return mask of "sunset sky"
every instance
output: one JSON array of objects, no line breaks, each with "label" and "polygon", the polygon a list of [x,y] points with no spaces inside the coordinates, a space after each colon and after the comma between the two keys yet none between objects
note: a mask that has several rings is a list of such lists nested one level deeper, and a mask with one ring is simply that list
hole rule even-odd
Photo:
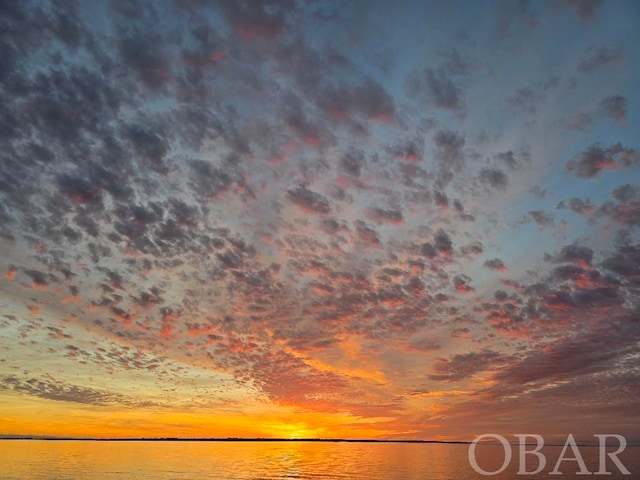
[{"label": "sunset sky", "polygon": [[634,0],[494,1],[111,1],[0,2],[0,435],[60,435],[120,437],[320,437],[470,440],[481,433],[532,433],[590,438],[597,433],[618,433],[640,442],[640,3]]}]

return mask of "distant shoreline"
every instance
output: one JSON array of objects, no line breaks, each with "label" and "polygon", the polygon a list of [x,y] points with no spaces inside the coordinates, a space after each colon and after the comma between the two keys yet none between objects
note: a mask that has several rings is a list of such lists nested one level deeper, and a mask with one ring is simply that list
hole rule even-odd
[{"label": "distant shoreline", "polygon": [[87,441],[110,442],[130,442],[134,441],[145,442],[323,442],[327,443],[331,442],[335,443],[339,442],[348,443],[408,443],[431,444],[469,444],[472,442],[464,441],[448,441],[426,440],[396,439],[352,439],[330,438],[245,438],[228,437],[230,438],[204,437],[190,438],[176,437],[148,438],[142,437],[120,438],[67,437],[14,436],[16,437],[0,437],[0,440],[35,440],[58,441]]},{"label": "distant shoreline", "polygon": [[[448,441],[404,439],[353,439],[331,438],[272,438],[216,437],[196,437],[192,438],[176,437],[137,437],[115,438],[83,437],[51,437],[32,435],[22,436],[0,436],[0,441],[9,441],[13,440],[22,441],[28,440],[43,441],[74,441],[97,442],[221,442],[236,443],[249,442],[269,442],[273,443],[282,442],[331,443],[361,443],[432,444],[448,444],[469,445],[473,443],[469,441]],[[578,447],[599,447],[595,444],[578,442]],[[481,445],[491,445],[502,446],[500,442],[482,442]],[[545,444],[545,447],[563,447],[562,443]],[[639,448],[640,444],[630,443],[625,446]],[[512,446],[518,445],[512,442]],[[536,446],[528,443],[526,445]]]}]

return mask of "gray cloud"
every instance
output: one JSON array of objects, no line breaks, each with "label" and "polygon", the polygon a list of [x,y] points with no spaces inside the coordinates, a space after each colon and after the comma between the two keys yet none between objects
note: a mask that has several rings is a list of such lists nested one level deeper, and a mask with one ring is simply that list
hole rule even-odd
[{"label": "gray cloud", "polygon": [[586,150],[581,153],[578,159],[568,162],[566,166],[567,170],[575,172],[577,176],[584,178],[592,178],[596,176],[605,168],[612,168],[615,164],[612,149],[601,146],[597,144],[593,144]]},{"label": "gray cloud", "polygon": [[457,354],[449,358],[443,358],[438,360],[434,367],[434,373],[428,376],[430,380],[451,382],[464,380],[486,370],[497,367],[508,360],[505,356],[497,352],[488,350],[477,352],[472,352],[464,354]]},{"label": "gray cloud", "polygon": [[453,244],[451,239],[447,233],[443,230],[441,228],[434,237],[434,243],[436,250],[444,254],[449,255],[453,252]]},{"label": "gray cloud", "polygon": [[591,21],[595,20],[597,13],[601,8],[604,0],[563,0],[563,4],[568,8],[574,11],[574,12],[581,20],[586,21]]},{"label": "gray cloud", "polygon": [[340,165],[343,171],[350,175],[357,177],[361,176],[362,169],[366,163],[363,152],[361,151],[352,150],[348,152],[341,158]]},{"label": "gray cloud", "polygon": [[447,129],[443,129],[435,133],[433,140],[436,147],[436,156],[443,181],[448,183],[453,177],[454,173],[461,171],[464,165],[465,159],[464,151],[465,139],[464,134]]},{"label": "gray cloud", "polygon": [[544,227],[553,226],[554,222],[554,216],[550,213],[539,210],[531,211],[527,213],[539,226]]},{"label": "gray cloud", "polygon": [[[438,69],[426,68],[422,71],[416,71],[411,73],[407,78],[405,84],[407,93],[411,97],[426,100],[426,102],[439,108],[457,111],[464,108],[464,97],[461,88],[455,84],[453,80],[445,69]],[[455,65],[451,63],[450,67]]]},{"label": "gray cloud", "polygon": [[622,49],[615,49],[602,45],[598,46],[592,45],[587,50],[578,63],[577,70],[583,73],[591,72],[599,68],[615,65],[621,61],[624,57]]},{"label": "gray cloud", "polygon": [[544,258],[547,261],[555,263],[572,263],[580,265],[590,265],[592,261],[594,254],[593,250],[588,247],[576,245],[567,245],[562,247],[558,254],[554,255],[545,254]]},{"label": "gray cloud", "polygon": [[12,375],[2,377],[0,384],[0,389],[9,390],[49,400],[57,401],[100,406],[111,405],[116,405],[128,407],[147,407],[154,406],[157,404],[150,402],[135,401],[123,395],[103,390],[80,386],[71,384],[45,377],[37,378],[22,378]]},{"label": "gray cloud", "polygon": [[373,208],[368,210],[367,215],[369,219],[378,224],[383,224],[387,223],[396,224],[400,224],[404,222],[404,218],[403,214],[401,210],[386,210],[378,208]]},{"label": "gray cloud", "polygon": [[506,174],[501,170],[497,169],[483,169],[480,173],[479,178],[482,183],[487,186],[496,189],[502,189],[506,188],[508,182],[508,178]]},{"label": "gray cloud", "polygon": [[623,125],[627,119],[627,102],[626,98],[620,95],[612,95],[603,98],[600,103],[600,105],[604,112],[616,122]]},{"label": "gray cloud", "polygon": [[307,213],[311,213],[325,215],[331,213],[331,208],[328,200],[322,195],[316,192],[311,191],[304,187],[299,187],[292,190],[288,190],[287,193],[288,199]]},{"label": "gray cloud", "polygon": [[497,258],[496,258],[485,261],[483,265],[488,269],[500,272],[506,271],[506,267],[501,259]]},{"label": "gray cloud", "polygon": [[543,100],[542,94],[532,88],[524,87],[517,90],[507,98],[507,104],[515,110],[518,110],[531,115],[537,112]]},{"label": "gray cloud", "polygon": [[562,339],[554,343],[544,351],[538,351],[526,357],[521,361],[497,373],[495,378],[500,381],[517,384],[524,384],[541,380],[550,381],[562,380],[578,375],[584,375],[608,369],[614,361],[632,350],[632,345],[637,341],[639,332],[631,325],[625,325],[618,331],[607,330],[587,332],[571,338]]},{"label": "gray cloud", "polygon": [[611,169],[628,168],[640,164],[640,154],[637,149],[623,146],[619,143],[613,144],[607,147],[597,143],[595,143],[577,155],[576,158],[567,162],[566,167],[567,171],[575,172],[578,177],[587,178],[593,178],[598,176],[603,169]]}]

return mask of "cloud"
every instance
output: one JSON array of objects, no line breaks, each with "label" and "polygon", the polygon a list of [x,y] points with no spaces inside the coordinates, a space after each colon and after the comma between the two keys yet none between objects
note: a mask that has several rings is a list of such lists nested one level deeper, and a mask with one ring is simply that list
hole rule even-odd
[{"label": "cloud", "polygon": [[367,217],[375,223],[380,225],[385,223],[390,224],[400,225],[404,223],[404,218],[403,214],[401,210],[386,210],[378,208],[372,208],[367,210]]},{"label": "cloud", "polygon": [[190,164],[194,174],[191,179],[194,190],[203,197],[214,198],[229,189],[232,183],[232,179],[230,175],[219,167],[215,167],[211,164],[202,160],[195,160]]},{"label": "cloud", "polygon": [[448,256],[452,254],[453,248],[453,244],[451,239],[447,233],[440,228],[434,237],[434,241],[435,249],[442,253],[443,255]]},{"label": "cloud", "polygon": [[497,153],[496,158],[505,164],[508,168],[512,170],[519,166],[520,163],[512,150],[508,150],[508,151]]},{"label": "cloud", "polygon": [[496,367],[502,364],[508,360],[505,356],[495,351],[489,350],[484,350],[477,352],[471,352],[463,354],[457,354],[449,358],[440,358],[434,365],[433,370],[435,373],[429,375],[429,379],[436,381],[455,382],[470,378],[477,374]]},{"label": "cloud", "polygon": [[442,209],[446,209],[449,205],[449,200],[446,194],[445,193],[438,190],[437,190],[433,192],[433,196],[434,202],[436,205]]},{"label": "cloud", "polygon": [[295,189],[287,191],[287,198],[304,212],[320,215],[328,215],[331,211],[331,207],[326,197],[316,192],[309,190],[305,187],[299,187]]},{"label": "cloud", "polygon": [[574,131],[581,131],[579,132],[587,131],[593,124],[594,119],[592,114],[585,112],[579,112],[568,116],[563,119],[561,123],[569,130]]},{"label": "cloud", "polygon": [[158,89],[163,86],[169,75],[169,66],[164,53],[161,48],[163,44],[160,37],[156,34],[139,30],[134,30],[128,35],[121,38],[119,44],[119,52],[125,66],[131,71],[135,73],[142,84],[146,87],[152,89]]},{"label": "cloud", "polygon": [[101,189],[84,179],[65,175],[58,178],[58,184],[62,192],[69,196],[75,203],[82,204],[96,204],[101,202]]},{"label": "cloud", "polygon": [[622,49],[615,49],[602,45],[598,46],[592,45],[587,50],[578,63],[577,70],[582,73],[586,73],[594,71],[602,67],[608,67],[620,63],[624,57]]},{"label": "cloud", "polygon": [[[503,291],[496,291],[493,303],[485,303],[478,307],[478,312],[486,312],[486,318],[496,330],[514,336],[530,336],[542,331],[560,338],[580,331],[607,328],[610,317],[615,316],[623,323],[632,318],[637,298],[629,292],[629,281],[636,282],[637,273],[632,266],[637,253],[633,247],[619,247],[616,254],[599,263],[594,262],[594,251],[588,247],[576,245],[565,245],[555,255],[545,254],[544,259],[557,265],[538,282],[528,285],[510,286],[516,294],[510,295]],[[631,303],[622,302],[623,298],[630,299]]]},{"label": "cloud", "polygon": [[598,207],[588,199],[571,198],[566,201],[560,202],[557,206],[558,209],[569,208],[575,212],[588,218],[591,223],[604,220],[608,221],[621,226],[635,226],[639,224],[640,220],[640,196],[637,188],[628,184],[617,186],[612,192],[612,199],[604,202]]},{"label": "cloud", "polygon": [[609,169],[611,170],[629,168],[640,164],[640,154],[638,150],[634,148],[624,146],[619,143],[613,144],[607,147],[595,143],[566,164],[566,169],[575,173],[578,177],[585,178],[593,178],[598,176],[602,170]]},{"label": "cloud", "polygon": [[219,3],[228,21],[237,35],[245,39],[253,39],[258,37],[265,38],[270,38],[278,36],[288,27],[289,17],[295,13],[294,2],[287,0],[283,0],[266,2],[256,6],[250,6],[246,4],[226,0]]},{"label": "cloud", "polygon": [[617,145],[610,147],[612,151],[619,155],[619,163],[622,168],[627,168],[635,166],[640,166],[640,150],[636,148],[624,147],[619,144],[615,144]]},{"label": "cloud", "polygon": [[424,139],[418,138],[409,139],[391,146],[387,149],[389,153],[401,161],[410,162],[418,162],[422,160],[424,155]]},{"label": "cloud", "polygon": [[612,196],[622,203],[630,203],[637,200],[640,196],[640,188],[629,184],[624,184],[616,187],[612,192]]},{"label": "cloud", "polygon": [[627,102],[626,98],[620,95],[612,95],[603,98],[600,103],[600,105],[606,115],[612,118],[616,123],[623,124],[627,121]]},{"label": "cloud", "polygon": [[29,276],[32,280],[34,287],[43,288],[47,287],[49,284],[49,280],[47,275],[42,272],[35,270],[28,270],[24,273]]},{"label": "cloud", "polygon": [[576,245],[567,245],[562,247],[558,254],[554,255],[545,254],[544,259],[549,262],[556,263],[570,263],[587,268],[591,265],[594,254],[593,250],[589,247]]},{"label": "cloud", "polygon": [[355,116],[361,116],[366,119],[386,123],[393,123],[396,114],[394,100],[381,85],[371,78],[366,78],[360,83],[354,86],[343,84],[325,87],[318,99],[319,106],[338,120],[345,121]]},{"label": "cloud", "polygon": [[436,147],[436,157],[443,181],[447,182],[451,180],[455,172],[460,172],[464,165],[465,157],[463,149],[465,142],[465,137],[462,133],[447,129],[438,130],[434,135],[433,140]]},{"label": "cloud", "polygon": [[492,188],[497,189],[505,189],[507,185],[508,179],[506,174],[502,170],[496,169],[482,169],[479,176],[480,181],[485,185]]},{"label": "cloud", "polygon": [[571,198],[566,201],[559,202],[556,208],[559,209],[568,208],[577,213],[581,215],[590,216],[595,212],[596,208],[590,199]]},{"label": "cloud", "polygon": [[608,257],[602,262],[602,266],[604,269],[617,275],[624,279],[631,284],[637,285],[640,284],[640,268],[638,261],[640,258],[640,248],[636,245],[630,245],[628,246],[623,246],[613,255]]},{"label": "cloud", "polygon": [[619,331],[609,329],[603,330],[595,330],[559,340],[553,343],[546,349],[536,351],[515,364],[496,373],[495,379],[499,381],[521,385],[542,380],[548,382],[565,380],[570,377],[585,375],[608,369],[615,360],[630,352],[638,338],[639,332],[632,324],[623,326]]},{"label": "cloud", "polygon": [[[448,62],[449,69],[433,69],[428,67],[421,71],[414,71],[408,75],[405,82],[405,86],[407,93],[410,97],[416,97],[438,108],[459,111],[464,108],[464,97],[461,88],[455,84],[448,72],[453,66],[458,72],[460,64]],[[454,57],[453,62],[457,61]]]},{"label": "cloud", "polygon": [[532,31],[537,28],[539,21],[537,13],[531,9],[531,4],[527,1],[521,1],[517,2],[501,2],[496,15],[496,24],[492,32],[496,36],[496,40],[502,42],[518,37],[518,35],[530,35]]},{"label": "cloud", "polygon": [[502,260],[498,258],[496,258],[485,261],[483,265],[487,268],[491,270],[499,272],[503,272],[507,271],[507,269]]},{"label": "cloud", "polygon": [[602,7],[603,1],[601,0],[563,0],[563,4],[570,9],[583,21],[590,22],[596,19],[597,13]]},{"label": "cloud", "polygon": [[625,226],[636,226],[640,225],[640,192],[638,188],[627,184],[616,187],[612,193],[615,200],[606,202],[599,207],[595,215],[603,218],[609,218],[618,225]]},{"label": "cloud", "polygon": [[112,405],[116,405],[126,407],[148,407],[156,405],[154,402],[144,402],[132,400],[126,396],[113,392],[71,384],[61,381],[45,377],[35,378],[20,378],[14,375],[9,375],[1,378],[0,385],[0,389],[11,390],[16,392],[49,400],[99,406]]},{"label": "cloud", "polygon": [[616,163],[613,154],[614,150],[610,147],[603,147],[597,144],[593,144],[586,150],[580,153],[578,158],[567,163],[565,168],[569,171],[574,172],[578,177],[585,178],[592,178],[598,176],[602,169],[612,169],[616,168]]},{"label": "cloud", "polygon": [[442,349],[442,346],[438,339],[433,338],[429,337],[424,337],[417,339],[413,340],[409,343],[408,348],[411,351],[425,352],[429,352],[436,351]]},{"label": "cloud", "polygon": [[139,156],[145,160],[151,169],[161,174],[166,174],[169,170],[165,164],[165,158],[168,152],[168,147],[164,139],[162,134],[157,132],[146,130],[137,126],[131,126],[127,132],[127,136]]},{"label": "cloud", "polygon": [[460,250],[463,254],[472,256],[476,256],[482,254],[484,250],[484,248],[481,242],[476,241],[462,247],[461,248]]},{"label": "cloud", "polygon": [[378,233],[373,228],[368,226],[362,221],[358,221],[356,225],[356,230],[358,235],[358,239],[362,242],[372,247],[376,248],[381,246],[381,242],[379,238]]},{"label": "cloud", "polygon": [[434,258],[438,256],[438,253],[432,243],[428,242],[423,244],[422,244],[420,248],[421,255],[422,255],[428,258]]},{"label": "cloud", "polygon": [[535,222],[538,226],[543,227],[548,227],[554,225],[554,216],[550,213],[539,210],[531,211],[527,213]]},{"label": "cloud", "polygon": [[512,109],[521,111],[530,115],[536,114],[543,100],[542,94],[533,89],[528,87],[524,87],[517,90],[507,98],[507,103]]},{"label": "cloud", "polygon": [[471,70],[471,66],[467,60],[458,48],[454,47],[439,53],[443,60],[441,68],[445,73],[452,75],[465,75],[469,74]]},{"label": "cloud", "polygon": [[443,161],[447,161],[453,163],[457,163],[459,158],[462,156],[462,150],[465,142],[464,135],[458,132],[454,132],[453,130],[440,130],[433,136],[433,141],[438,149],[438,153]]},{"label": "cloud", "polygon": [[362,169],[366,163],[363,152],[361,151],[350,150],[341,158],[340,165],[341,169],[346,173],[355,177],[359,177],[361,175]]},{"label": "cloud", "polygon": [[469,285],[470,278],[463,276],[456,276],[453,280],[454,287],[457,293],[462,294],[468,294],[476,290]]},{"label": "cloud", "polygon": [[15,276],[17,272],[17,268],[13,265],[10,265],[7,269],[5,276],[6,279],[11,281],[14,280]]}]

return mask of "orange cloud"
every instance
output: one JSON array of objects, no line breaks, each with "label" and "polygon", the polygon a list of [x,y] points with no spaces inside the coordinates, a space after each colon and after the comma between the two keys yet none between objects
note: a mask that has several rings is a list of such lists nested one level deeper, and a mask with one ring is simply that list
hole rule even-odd
[{"label": "orange cloud", "polygon": [[172,313],[166,313],[163,317],[163,326],[161,331],[161,335],[163,339],[168,339],[171,335],[174,330],[174,328],[172,324],[176,318]]},{"label": "orange cloud", "polygon": [[13,266],[10,266],[7,271],[5,275],[5,278],[11,281],[15,279],[15,276],[17,272],[17,268]]}]

